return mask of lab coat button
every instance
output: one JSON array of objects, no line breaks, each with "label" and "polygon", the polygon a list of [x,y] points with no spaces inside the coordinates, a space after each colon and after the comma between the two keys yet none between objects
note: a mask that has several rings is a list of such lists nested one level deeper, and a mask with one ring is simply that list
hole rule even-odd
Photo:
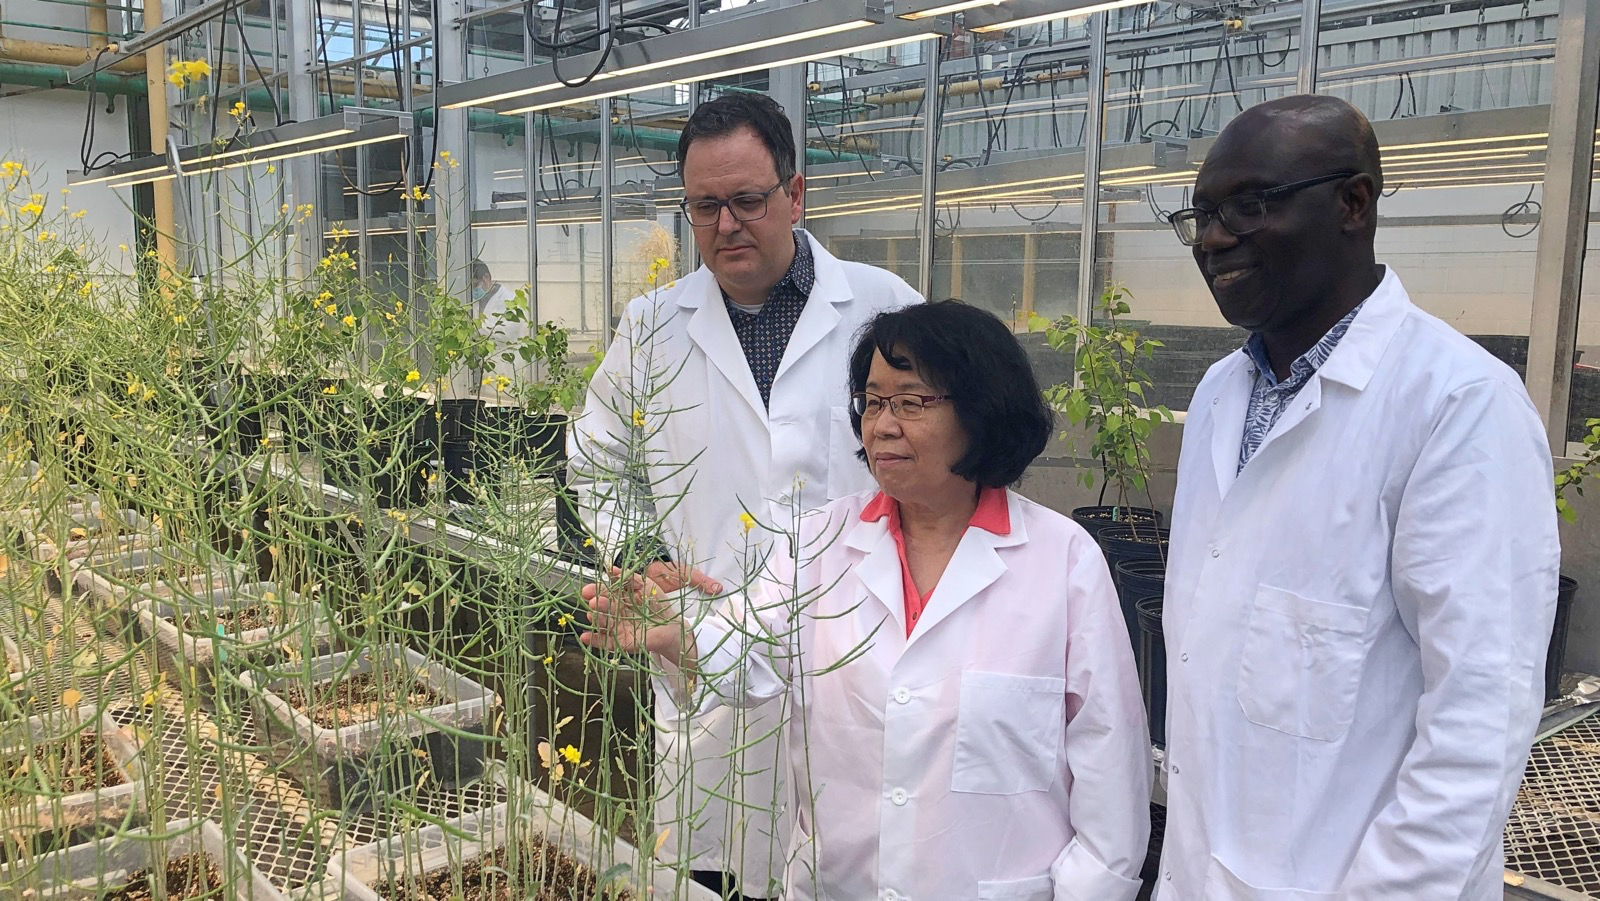
[{"label": "lab coat button", "polygon": [[1211,550],[1211,558],[1220,558],[1220,549],[1213,547]]},{"label": "lab coat button", "polygon": [[912,696],[908,689],[902,687],[895,690],[893,696],[896,702],[903,704],[907,704]]},{"label": "lab coat button", "polygon": [[1174,765],[1169,767],[1169,771],[1171,775],[1178,775],[1180,772],[1179,768]]},{"label": "lab coat button", "polygon": [[1186,653],[1182,653],[1180,657],[1181,662],[1187,662],[1190,656]]},{"label": "lab coat button", "polygon": [[900,895],[892,889],[888,890],[885,890],[882,897],[884,901],[901,901]]},{"label": "lab coat button", "polygon": [[891,799],[894,804],[898,806],[904,806],[907,802],[909,798],[908,794],[904,789],[898,788],[891,791]]}]

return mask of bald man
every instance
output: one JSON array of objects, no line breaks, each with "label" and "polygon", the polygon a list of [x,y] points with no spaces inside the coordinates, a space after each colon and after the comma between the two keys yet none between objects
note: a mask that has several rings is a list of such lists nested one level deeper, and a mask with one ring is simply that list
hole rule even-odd
[{"label": "bald man", "polygon": [[1375,260],[1374,236],[1383,181],[1376,138],[1362,114],[1333,97],[1290,97],[1245,110],[1218,138],[1198,174],[1193,206],[1171,217],[1226,320],[1251,332],[1245,346],[1213,366],[1198,387],[1184,429],[1163,617],[1170,670],[1165,778],[1170,806],[1157,897],[1162,901],[1458,901],[1502,898],[1501,836],[1540,714],[1543,660],[1553,618],[1559,560],[1550,455],[1544,429],[1514,371],[1409,300],[1398,273]]}]

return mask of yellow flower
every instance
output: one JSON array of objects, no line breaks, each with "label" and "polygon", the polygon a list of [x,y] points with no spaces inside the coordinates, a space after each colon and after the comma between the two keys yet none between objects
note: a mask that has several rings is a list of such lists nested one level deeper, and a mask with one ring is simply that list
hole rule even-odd
[{"label": "yellow flower", "polygon": [[243,118],[246,114],[246,104],[242,101],[236,101],[229,113],[229,115],[237,119]]},{"label": "yellow flower", "polygon": [[581,759],[581,752],[570,744],[561,749],[560,754],[570,763],[576,765],[580,763]]},{"label": "yellow flower", "polygon": [[747,512],[741,512],[739,518],[743,532],[747,533],[753,529],[757,524],[755,519]]},{"label": "yellow flower", "polygon": [[85,217],[87,212],[86,210],[79,210],[70,214],[70,218],[75,219],[81,219]]},{"label": "yellow flower", "polygon": [[317,297],[317,302],[324,303],[331,300],[333,296],[332,292],[324,290]]},{"label": "yellow flower", "polygon": [[569,624],[570,618],[565,614],[558,617],[557,624],[559,626],[565,626]]},{"label": "yellow flower", "polygon": [[583,547],[593,547],[595,542],[593,537],[586,537],[583,542]]},{"label": "yellow flower", "polygon": [[507,391],[511,384],[511,380],[509,377],[502,375],[498,375],[496,378],[496,383],[495,387],[498,392],[503,392]]},{"label": "yellow flower", "polygon": [[414,186],[411,190],[403,195],[409,199],[417,201],[424,201],[428,199],[429,195],[423,191],[422,186]]},{"label": "yellow flower", "polygon": [[324,311],[327,315],[332,316],[337,314],[337,306],[331,303],[324,306]]},{"label": "yellow flower", "polygon": [[658,268],[665,269],[670,265],[669,261],[665,258],[658,257],[654,261],[654,265]]},{"label": "yellow flower", "polygon": [[182,324],[186,322],[186,317],[182,315],[176,315],[173,320],[175,324]]},{"label": "yellow flower", "polygon": [[26,174],[22,164],[8,160],[0,164],[0,175],[7,177],[15,177],[21,174]]},{"label": "yellow flower", "polygon": [[543,660],[543,662],[547,667],[553,663],[553,656],[549,655],[546,655]]},{"label": "yellow flower", "polygon": [[420,374],[418,370],[412,369],[406,373],[405,380],[407,382],[415,382],[420,380]]},{"label": "yellow flower", "polygon": [[348,314],[341,320],[346,327],[354,327],[356,323],[355,316]]},{"label": "yellow flower", "polygon": [[326,395],[335,395],[339,392],[335,385],[330,385],[322,389],[322,393]]},{"label": "yellow flower", "polygon": [[182,88],[199,81],[210,76],[212,70],[208,62],[203,59],[188,61],[182,60],[174,61],[168,68],[167,80],[176,86]]},{"label": "yellow flower", "polygon": [[119,244],[119,250],[124,253],[129,252],[129,246],[125,244]]},{"label": "yellow flower", "polygon": [[647,283],[651,285],[656,284],[657,280],[657,275],[652,271],[647,277]]},{"label": "yellow flower", "polygon": [[645,425],[645,417],[643,411],[635,408],[632,415],[632,423],[635,428],[643,428]]},{"label": "yellow flower", "polygon": [[18,211],[24,214],[39,215],[43,213],[45,208],[40,204],[35,202],[31,202],[20,207]]}]

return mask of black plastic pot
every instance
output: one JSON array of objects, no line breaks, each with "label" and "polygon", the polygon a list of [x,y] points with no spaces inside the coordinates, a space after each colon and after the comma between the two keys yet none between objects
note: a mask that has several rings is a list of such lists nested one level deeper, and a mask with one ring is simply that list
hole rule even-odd
[{"label": "black plastic pot", "polygon": [[1113,569],[1113,577],[1127,629],[1137,663],[1140,653],[1139,631],[1135,606],[1138,599],[1162,595],[1164,591],[1165,562],[1160,559],[1133,559],[1118,562]]},{"label": "black plastic pot", "polygon": [[1167,529],[1147,524],[1120,524],[1103,528],[1096,537],[1109,566],[1114,573],[1119,565],[1125,562],[1137,560],[1151,560],[1164,561],[1168,554],[1169,533]]},{"label": "black plastic pot", "polygon": [[564,470],[567,458],[566,447],[567,428],[571,418],[565,414],[525,414],[516,449],[534,463],[534,471],[551,473]]},{"label": "black plastic pot", "polygon": [[1135,603],[1139,625],[1140,660],[1138,672],[1152,743],[1164,748],[1167,684],[1167,665],[1162,622],[1163,599],[1160,595],[1141,599]]},{"label": "black plastic pot", "polygon": [[1152,508],[1128,506],[1100,505],[1075,508],[1070,514],[1072,519],[1094,537],[1102,530],[1113,525],[1126,524],[1147,524],[1153,522],[1158,525],[1165,524],[1165,517],[1161,512]]},{"label": "black plastic pot", "polygon": [[1564,658],[1572,610],[1579,582],[1575,578],[1560,576],[1554,624],[1547,652],[1545,671],[1545,698],[1547,702],[1557,699],[1561,695],[1559,686],[1564,670]]}]

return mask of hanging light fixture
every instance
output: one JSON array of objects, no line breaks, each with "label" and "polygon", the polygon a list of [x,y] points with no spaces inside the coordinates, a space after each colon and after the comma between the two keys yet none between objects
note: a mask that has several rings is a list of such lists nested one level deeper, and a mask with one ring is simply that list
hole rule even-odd
[{"label": "hanging light fixture", "polygon": [[973,32],[986,33],[1123,8],[1148,4],[1155,0],[1004,0],[1004,3],[968,7],[967,26]]},{"label": "hanging light fixture", "polygon": [[279,160],[306,154],[326,152],[409,137],[412,127],[412,113],[393,110],[348,107],[338,113],[307,121],[253,130],[229,139],[185,147],[171,146],[166,154],[151,154],[74,175],[68,180],[74,185],[106,183],[115,188]]}]

